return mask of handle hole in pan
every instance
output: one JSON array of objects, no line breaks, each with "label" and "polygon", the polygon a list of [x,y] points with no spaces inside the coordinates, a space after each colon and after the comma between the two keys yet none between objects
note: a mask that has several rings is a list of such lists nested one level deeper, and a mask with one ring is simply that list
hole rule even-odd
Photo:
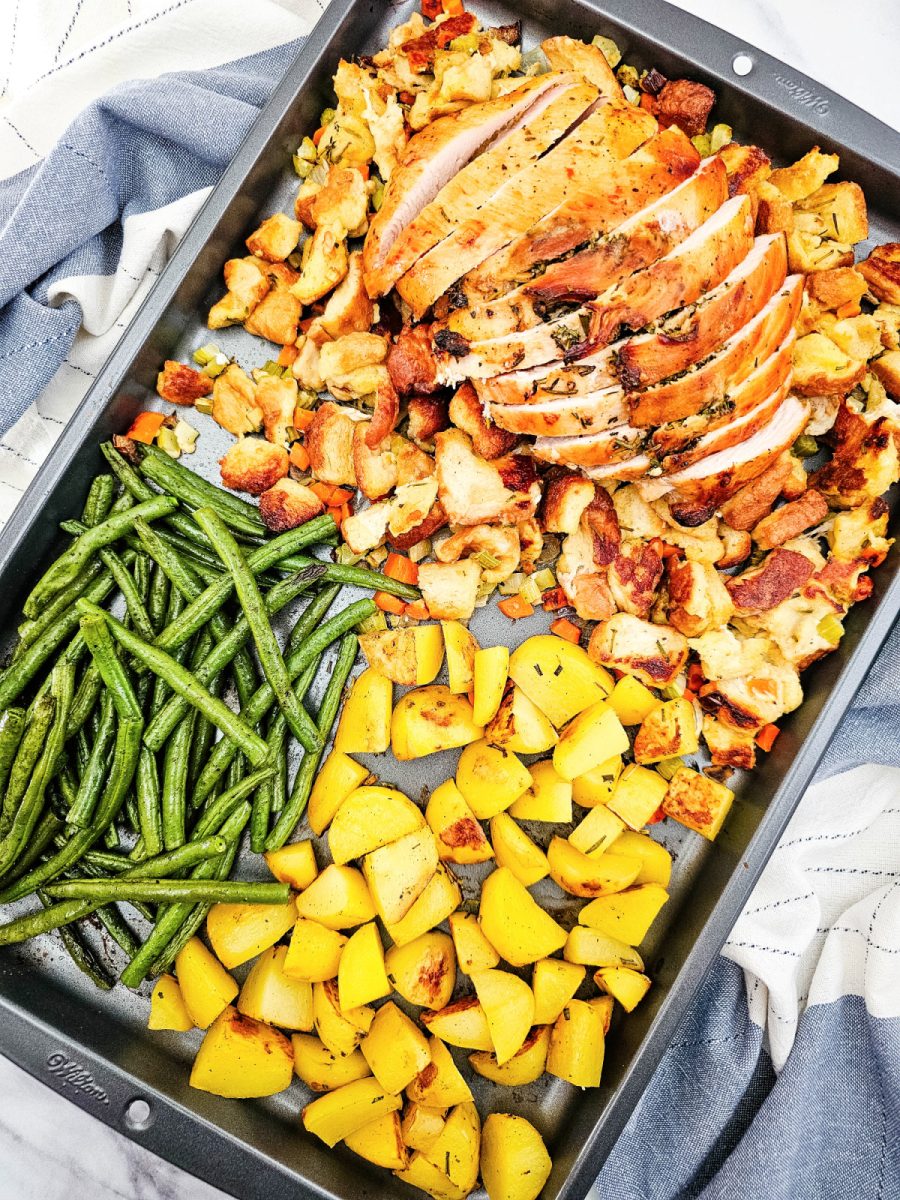
[{"label": "handle hole in pan", "polygon": [[749,53],[744,52],[740,52],[734,56],[732,63],[732,69],[737,76],[742,77],[749,75],[755,65],[753,59]]},{"label": "handle hole in pan", "polygon": [[144,1132],[152,1125],[155,1115],[149,1102],[143,1098],[137,1097],[128,1102],[124,1111],[124,1123],[131,1132]]}]

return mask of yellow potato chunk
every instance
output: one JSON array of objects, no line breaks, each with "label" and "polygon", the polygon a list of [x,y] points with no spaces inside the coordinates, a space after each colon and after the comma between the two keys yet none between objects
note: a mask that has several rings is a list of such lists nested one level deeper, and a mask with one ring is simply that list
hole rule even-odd
[{"label": "yellow potato chunk", "polygon": [[328,1093],[313,1101],[303,1109],[302,1116],[304,1127],[328,1145],[332,1146],[385,1114],[399,1110],[402,1102],[400,1096],[388,1094],[374,1078],[368,1077],[351,1082]]},{"label": "yellow potato chunk", "polygon": [[206,1030],[238,994],[238,984],[198,937],[193,937],[182,949],[177,956],[175,966],[182,998],[193,1025]]},{"label": "yellow potato chunk", "polygon": [[497,1062],[501,1065],[509,1060],[522,1046],[533,1023],[535,1003],[532,990],[521,978],[506,971],[490,969],[473,972],[471,977],[480,1003],[486,1017]]},{"label": "yellow potato chunk", "polygon": [[650,712],[642,723],[635,738],[634,751],[636,761],[643,764],[656,763],[664,759],[695,753],[699,744],[694,705],[684,697],[664,702]]},{"label": "yellow potato chunk", "polygon": [[513,966],[523,966],[553,954],[565,944],[566,934],[560,925],[538,905],[527,890],[508,869],[501,867],[491,873],[483,883],[481,895],[479,916],[482,929],[489,941],[503,958]]},{"label": "yellow potato chunk", "polygon": [[494,718],[500,706],[507,681],[510,658],[509,649],[503,646],[475,650],[473,672],[474,693],[473,718],[478,725],[485,726]]},{"label": "yellow potato chunk", "polygon": [[148,1022],[148,1028],[152,1030],[170,1030],[185,1032],[193,1028],[193,1022],[185,1004],[177,981],[171,974],[164,974],[155,981],[151,995],[151,1004]]},{"label": "yellow potato chunk", "polygon": [[656,883],[668,889],[672,871],[672,857],[666,849],[647,834],[625,830],[610,848],[613,852],[641,859],[641,868],[634,882],[638,884],[649,883]]},{"label": "yellow potato chunk", "polygon": [[311,982],[291,978],[284,969],[288,948],[284,946],[273,946],[262,953],[253,965],[242,986],[237,1004],[238,1012],[258,1020],[287,1029],[309,1031],[314,1027]]},{"label": "yellow potato chunk", "polygon": [[474,1102],[464,1102],[454,1107],[449,1114],[440,1135],[425,1154],[428,1160],[448,1177],[452,1185],[465,1195],[474,1190],[478,1179],[481,1127],[481,1122]]},{"label": "yellow potato chunk", "polygon": [[394,630],[378,630],[360,636],[360,646],[371,668],[393,682],[405,686],[425,685],[432,682],[439,672],[443,661],[444,645],[440,625],[422,625]]},{"label": "yellow potato chunk", "polygon": [[578,1087],[596,1087],[600,1085],[604,1056],[605,1023],[602,1011],[587,1002],[573,999],[563,1009],[552,1029],[547,1060],[548,1072]]},{"label": "yellow potato chunk", "polygon": [[228,1005],[211,1025],[197,1053],[190,1076],[190,1085],[196,1089],[229,1098],[252,1098],[272,1095],[289,1088],[293,1075],[293,1053],[290,1041],[283,1033],[263,1023],[241,1014]]},{"label": "yellow potato chunk", "polygon": [[[473,970],[489,969],[498,965],[500,958],[496,951],[486,939],[474,913],[456,912],[449,916],[449,924],[459,969],[469,975]],[[449,1002],[449,995],[444,1003]]]},{"label": "yellow potato chunk", "polygon": [[651,981],[646,975],[627,967],[601,967],[594,975],[594,979],[598,986],[621,1004],[626,1012],[631,1012],[641,1001],[651,986]]},{"label": "yellow potato chunk", "polygon": [[328,1092],[371,1074],[368,1064],[358,1048],[343,1056],[327,1048],[319,1038],[311,1034],[293,1034],[292,1039],[295,1073],[312,1090],[318,1092]]},{"label": "yellow potato chunk", "polygon": [[581,925],[577,925],[570,930],[564,950],[564,958],[571,963],[605,967],[612,966],[625,966],[642,972],[644,964],[638,952],[630,945],[598,930]]},{"label": "yellow potato chunk", "polygon": [[369,1031],[360,1044],[360,1049],[375,1077],[388,1092],[399,1093],[417,1077],[430,1061],[429,1040],[407,1015],[392,1002],[388,1001],[378,1009]]},{"label": "yellow potato chunk", "polygon": [[403,946],[394,946],[386,953],[385,964],[389,979],[396,991],[410,1003],[437,1010],[449,1003],[455,986],[456,974],[456,957],[452,938],[443,932],[433,931],[424,934]]},{"label": "yellow potato chunk", "polygon": [[603,805],[590,809],[587,815],[573,830],[568,839],[574,847],[583,853],[592,856],[600,855],[610,848],[615,841],[625,830],[624,822]]},{"label": "yellow potato chunk", "polygon": [[582,807],[593,808],[608,803],[614,786],[623,768],[622,756],[616,756],[572,780],[574,802]]},{"label": "yellow potato chunk", "polygon": [[426,826],[370,853],[363,859],[363,870],[376,911],[388,927],[401,921],[415,904],[434,875],[439,861],[438,847],[431,831]]},{"label": "yellow potato chunk", "polygon": [[548,718],[556,728],[561,728],[580,712],[610,695],[614,685],[613,677],[603,668],[592,662],[585,649],[550,634],[530,637],[512,653],[509,668],[509,677]]},{"label": "yellow potato chunk", "polygon": [[[406,1147],[411,1150],[425,1151],[431,1147],[441,1132],[445,1123],[447,1109],[443,1107],[432,1107],[412,1101],[406,1108],[401,1125],[401,1131]],[[443,1044],[431,1039],[435,1044],[443,1046]],[[471,1099],[471,1094],[467,1097],[462,1097]]]},{"label": "yellow potato chunk", "polygon": [[566,725],[554,750],[553,761],[555,769],[563,778],[571,780],[599,766],[609,759],[624,753],[631,747],[628,736],[613,709],[604,701],[600,701],[581,712]]},{"label": "yellow potato chunk", "polygon": [[668,899],[667,891],[656,884],[634,885],[624,892],[613,895],[599,897],[584,907],[579,914],[579,922],[634,946],[640,945],[659,912]]},{"label": "yellow potato chunk", "polygon": [[395,1172],[397,1178],[413,1187],[430,1195],[433,1200],[465,1200],[467,1192],[452,1182],[447,1174],[427,1158],[424,1152],[417,1152],[412,1155],[406,1168],[402,1171]]},{"label": "yellow potato chunk", "polygon": [[[430,1062],[407,1087],[406,1094],[416,1105],[440,1111],[443,1117],[447,1107],[472,1099],[472,1093],[444,1042],[432,1035],[429,1040]],[[408,1139],[413,1149],[428,1149],[424,1144],[415,1145]],[[429,1130],[435,1128],[432,1120],[428,1125]]]},{"label": "yellow potato chunk", "polygon": [[616,713],[623,726],[640,725],[662,702],[649,688],[634,676],[625,674],[617,681],[609,698],[609,705]]},{"label": "yellow potato chunk", "polygon": [[233,968],[256,956],[276,943],[295,924],[297,911],[292,899],[284,904],[241,904],[219,903],[211,906],[206,919],[206,931],[215,954],[226,968]]},{"label": "yellow potato chunk", "polygon": [[351,792],[334,815],[329,831],[329,849],[335,863],[340,865],[365,855],[424,827],[424,819],[419,808],[401,792],[395,789],[372,785],[360,787]]},{"label": "yellow potato chunk", "polygon": [[715,840],[731,808],[735,794],[724,785],[687,767],[680,767],[670,781],[663,803],[665,813],[689,828],[693,829],[709,840]]},{"label": "yellow potato chunk", "polygon": [[516,686],[511,686],[506,692],[496,714],[484,732],[485,739],[493,745],[502,747],[515,753],[536,754],[543,753],[552,748],[557,740],[557,734],[551,722],[526,694]]},{"label": "yellow potato chunk", "polygon": [[505,810],[531,786],[531,776],[526,766],[508,748],[490,745],[484,738],[464,747],[457,766],[456,783],[476,817],[482,820],[488,819]]},{"label": "yellow potato chunk", "polygon": [[547,854],[551,877],[562,889],[572,895],[589,898],[620,892],[632,883],[640,868],[640,860],[608,853],[594,857],[584,854],[578,850],[566,839],[554,837],[548,847]]},{"label": "yellow potato chunk", "polygon": [[584,968],[574,963],[554,958],[543,958],[534,964],[532,979],[532,989],[535,999],[535,1008],[534,1021],[539,1026],[552,1025],[583,982],[585,973]]},{"label": "yellow potato chunk", "polygon": [[467,628],[458,621],[445,620],[441,622],[444,640],[448,673],[449,690],[455,694],[467,694],[473,686],[475,655],[479,648],[477,641]]},{"label": "yellow potato chunk", "polygon": [[313,832],[318,836],[323,833],[346,798],[369,777],[368,769],[357,763],[346,754],[335,748],[328,757],[319,771],[311,792],[307,810],[307,818]]},{"label": "yellow potato chunk", "polygon": [[373,900],[362,873],[355,868],[330,864],[297,899],[296,908],[299,915],[316,921],[330,929],[337,930],[351,928],[371,920],[375,915]]},{"label": "yellow potato chunk", "polygon": [[384,753],[391,743],[392,697],[392,682],[369,667],[354,682],[342,709],[332,749],[348,754],[361,753]]},{"label": "yellow potato chunk", "polygon": [[631,764],[625,768],[617,780],[607,807],[617,815],[633,830],[640,830],[649,822],[662,804],[668,788],[666,781],[657,773],[637,764]]},{"label": "yellow potato chunk", "polygon": [[302,918],[295,923],[284,964],[285,974],[296,980],[311,982],[321,982],[336,977],[343,948],[347,940],[342,934],[310,919]]},{"label": "yellow potato chunk", "polygon": [[552,760],[542,760],[531,765],[528,769],[531,779],[531,786],[508,810],[510,816],[520,820],[528,820],[552,823],[566,823],[572,820],[572,783],[558,773]]},{"label": "yellow potato chunk", "polygon": [[471,864],[486,861],[493,857],[493,850],[483,830],[456,784],[453,780],[446,780],[433,792],[426,807],[425,817],[437,841],[439,855],[442,861]]},{"label": "yellow potato chunk", "polygon": [[378,1118],[344,1138],[344,1144],[354,1153],[380,1167],[395,1170],[403,1170],[408,1163],[408,1153],[402,1134],[399,1112],[392,1112]]},{"label": "yellow potato chunk", "polygon": [[419,896],[402,919],[393,923],[386,923],[387,932],[396,945],[405,945],[442,922],[460,905],[461,893],[455,877],[443,864],[439,864],[433,875]]},{"label": "yellow potato chunk", "polygon": [[399,702],[394,711],[391,727],[391,746],[396,757],[402,761],[419,758],[441,751],[466,745],[482,737],[482,728],[474,723],[471,705],[466,697],[454,694],[444,685],[432,685],[408,692]]},{"label": "yellow potato chunk", "polygon": [[477,997],[467,996],[451,1003],[440,1010],[423,1012],[420,1018],[430,1033],[448,1044],[469,1049],[492,1051],[494,1047],[486,1015]]},{"label": "yellow potato chunk", "polygon": [[481,1175],[489,1200],[536,1200],[543,1189],[552,1169],[552,1162],[540,1134],[525,1118],[509,1114],[490,1113],[483,1126],[481,1149]]},{"label": "yellow potato chunk", "polygon": [[510,1087],[521,1086],[534,1082],[544,1073],[549,1045],[550,1029],[548,1025],[537,1025],[529,1031],[521,1048],[507,1062],[499,1063],[496,1054],[488,1052],[475,1052],[469,1056],[469,1063],[476,1072],[495,1083]]},{"label": "yellow potato chunk", "polygon": [[513,819],[508,813],[500,813],[491,820],[491,835],[497,864],[510,870],[517,880],[527,888],[550,873],[550,865],[544,852]]},{"label": "yellow potato chunk", "polygon": [[307,839],[287,845],[277,850],[266,852],[264,856],[269,870],[276,879],[289,885],[299,891],[303,890],[316,878],[318,871],[312,841]]},{"label": "yellow potato chunk", "polygon": [[355,1049],[370,1026],[376,1011],[368,1006],[344,1010],[340,1008],[337,979],[313,985],[313,1008],[315,1029],[324,1045],[336,1054],[350,1054]]},{"label": "yellow potato chunk", "polygon": [[391,989],[385,967],[385,958],[380,936],[374,920],[359,927],[351,936],[342,950],[338,971],[338,986],[339,1002],[342,1012],[366,1005],[372,1001],[390,995]]}]

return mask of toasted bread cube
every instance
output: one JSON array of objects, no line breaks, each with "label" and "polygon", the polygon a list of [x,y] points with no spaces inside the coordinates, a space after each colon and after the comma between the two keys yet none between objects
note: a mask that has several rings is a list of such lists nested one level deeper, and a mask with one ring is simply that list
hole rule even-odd
[{"label": "toasted bread cube", "polygon": [[260,497],[260,514],[266,526],[274,532],[283,532],[297,527],[324,513],[324,504],[308,487],[286,477],[279,480],[271,486]]},{"label": "toasted bread cube", "polygon": [[251,254],[270,262],[284,261],[296,248],[302,232],[302,224],[283,213],[279,212],[264,220],[260,227],[245,241]]},{"label": "toasted bread cube", "polygon": [[678,768],[670,782],[663,804],[664,812],[680,823],[696,831],[709,840],[714,840],[722,826],[734,800],[734,794],[730,789],[705,775],[686,767]]}]

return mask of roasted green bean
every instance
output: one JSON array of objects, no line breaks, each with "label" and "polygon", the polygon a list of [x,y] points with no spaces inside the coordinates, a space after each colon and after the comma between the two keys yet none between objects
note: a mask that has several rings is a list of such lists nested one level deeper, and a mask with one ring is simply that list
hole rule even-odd
[{"label": "roasted green bean", "polygon": [[104,903],[128,901],[132,899],[153,903],[199,903],[286,904],[290,898],[289,884],[224,880],[137,880],[120,878],[113,879],[76,879],[50,885],[45,889],[47,894],[58,899],[75,899],[92,900]]}]

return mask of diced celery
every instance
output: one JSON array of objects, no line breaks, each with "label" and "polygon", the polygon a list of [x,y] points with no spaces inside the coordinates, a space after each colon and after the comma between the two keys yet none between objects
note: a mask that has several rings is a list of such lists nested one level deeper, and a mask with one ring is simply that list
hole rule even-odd
[{"label": "diced celery", "polygon": [[362,559],[362,555],[352,551],[348,545],[342,544],[337,548],[335,557],[337,562],[342,565],[357,565]]},{"label": "diced celery", "polygon": [[179,458],[181,454],[181,450],[176,436],[174,430],[166,426],[162,426],[159,431],[155,439],[157,446],[172,458]]},{"label": "diced celery", "polygon": [[678,688],[675,684],[669,684],[661,689],[661,694],[665,700],[680,699],[682,696],[682,690]]},{"label": "diced celery", "polygon": [[502,595],[516,595],[526,578],[523,572],[516,572],[506,580],[499,584],[498,589]]},{"label": "diced celery", "polygon": [[367,560],[375,567],[379,566],[388,558],[388,552],[385,546],[378,546],[367,555]]},{"label": "diced celery", "polygon": [[710,133],[710,153],[715,154],[724,146],[730,143],[733,138],[733,132],[732,127],[724,123],[719,123],[714,126]]},{"label": "diced celery", "polygon": [[412,546],[407,552],[407,554],[411,561],[418,563],[428,556],[432,550],[432,543],[430,538],[425,538]]},{"label": "diced celery", "polygon": [[223,373],[229,364],[229,358],[220,352],[203,368],[205,374],[209,377],[214,379]]},{"label": "diced celery", "polygon": [[672,757],[661,761],[656,764],[656,770],[665,780],[671,780],[678,769],[685,765],[683,759],[679,757]]},{"label": "diced celery", "polygon": [[301,387],[298,391],[296,406],[302,409],[311,409],[318,403],[318,394],[310,389]]},{"label": "diced celery", "polygon": [[536,584],[539,588],[541,592],[554,588],[557,582],[553,571],[548,566],[537,571],[533,577]]},{"label": "diced celery", "polygon": [[622,55],[616,43],[611,39],[599,34],[593,37],[592,44],[600,48],[610,67],[615,69],[621,61]]},{"label": "diced celery", "polygon": [[481,550],[473,556],[473,559],[478,565],[487,570],[495,570],[500,564],[500,560],[494,555],[486,550]]},{"label": "diced celery", "polygon": [[331,123],[334,119],[336,115],[336,110],[332,107],[328,107],[322,111],[320,119],[320,125],[324,127]]},{"label": "diced celery", "polygon": [[692,143],[702,158],[708,157],[711,153],[711,139],[710,134],[698,134],[691,139]]},{"label": "diced celery", "polygon": [[841,620],[834,614],[828,614],[820,620],[817,626],[817,631],[820,637],[831,645],[836,646],[840,641],[844,633],[844,629]]},{"label": "diced celery", "polygon": [[311,137],[306,136],[302,141],[296,152],[297,157],[313,165],[316,163],[318,156],[317,148]]},{"label": "diced celery", "polygon": [[196,411],[206,415],[211,415],[213,410],[213,402],[211,397],[201,397],[196,400],[194,406]]},{"label": "diced celery", "polygon": [[214,344],[208,343],[195,350],[192,356],[195,363],[200,366],[204,367],[216,358],[220,353],[219,348]]},{"label": "diced celery", "polygon": [[449,48],[453,51],[464,51],[470,54],[477,52],[479,46],[480,38],[475,32],[455,37],[450,43]]},{"label": "diced celery", "polygon": [[623,88],[627,86],[636,89],[638,85],[640,76],[638,70],[632,66],[623,63],[616,71],[616,75]]},{"label": "diced celery", "polygon": [[795,457],[806,458],[815,456],[819,451],[817,439],[809,435],[803,434],[797,438],[792,447],[792,453]]},{"label": "diced celery", "polygon": [[627,84],[623,86],[623,93],[626,100],[633,105],[640,105],[641,96],[640,92],[635,88]]},{"label": "diced celery", "polygon": [[387,630],[387,621],[384,613],[379,610],[359,622],[356,627],[358,633],[363,634]]},{"label": "diced celery", "polygon": [[303,158],[298,154],[292,155],[292,162],[296,175],[300,178],[306,180],[311,173],[315,164],[310,162]]},{"label": "diced celery", "polygon": [[540,604],[541,594],[541,590],[536,583],[533,576],[527,576],[519,587],[518,592],[519,596],[530,604],[535,605]]},{"label": "diced celery", "polygon": [[261,369],[263,373],[281,377],[283,374],[283,366],[276,361],[270,359],[265,362]]},{"label": "diced celery", "polygon": [[196,443],[199,436],[199,431],[190,425],[184,419],[180,418],[176,422],[173,431],[175,437],[179,448],[181,452],[189,454],[194,453],[196,449]]}]

